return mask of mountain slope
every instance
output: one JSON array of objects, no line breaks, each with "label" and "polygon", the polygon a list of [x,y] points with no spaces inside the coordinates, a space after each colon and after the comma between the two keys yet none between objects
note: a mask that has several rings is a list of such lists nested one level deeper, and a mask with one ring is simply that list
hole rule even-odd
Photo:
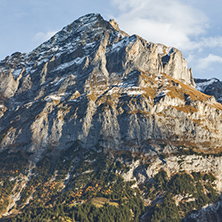
[{"label": "mountain slope", "polygon": [[90,14],[80,18],[62,30],[49,40],[28,54],[15,53],[1,62],[1,85],[0,90],[2,100],[1,104],[2,112],[0,121],[1,129],[1,147],[16,147],[41,154],[47,146],[51,146],[61,148],[65,148],[78,139],[88,148],[98,144],[116,149],[147,150],[149,146],[150,140],[160,140],[167,144],[181,142],[189,146],[200,148],[221,148],[221,114],[222,106],[215,101],[213,97],[209,97],[195,90],[195,86],[191,71],[187,69],[186,62],[183,58],[181,52],[174,48],[168,48],[163,45],[150,43],[135,35],[129,37],[123,32],[115,29],[98,14]]},{"label": "mountain slope", "polygon": [[[87,14],[64,28],[49,40],[27,54],[15,53],[0,62],[0,146],[1,150],[0,163],[0,182],[1,202],[0,213],[9,221],[43,220],[62,221],[68,220],[91,221],[108,221],[106,217],[110,211],[110,220],[133,221],[165,221],[168,216],[177,221],[191,217],[198,219],[202,214],[198,214],[202,207],[219,201],[219,195],[222,190],[221,182],[222,122],[222,105],[212,96],[207,95],[195,89],[195,83],[190,70],[180,51],[175,48],[149,42],[136,35],[131,36],[120,30],[114,20],[106,21],[98,14]],[[196,214],[191,216],[194,209]],[[172,208],[168,209],[169,203]]]}]

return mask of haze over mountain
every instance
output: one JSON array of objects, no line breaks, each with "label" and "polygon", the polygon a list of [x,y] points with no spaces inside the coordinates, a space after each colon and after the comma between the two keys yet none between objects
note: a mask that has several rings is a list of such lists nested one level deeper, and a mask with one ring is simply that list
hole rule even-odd
[{"label": "haze over mountain", "polygon": [[[194,208],[199,210],[206,204],[218,201],[218,193],[222,191],[221,180],[222,119],[222,105],[212,96],[207,95],[195,89],[196,84],[200,88],[202,79],[194,81],[191,69],[187,69],[187,63],[178,49],[160,44],[149,42],[136,35],[131,36],[119,29],[118,25],[114,20],[106,21],[98,14],[89,14],[81,17],[57,33],[50,39],[39,46],[28,54],[15,53],[0,62],[0,109],[0,138],[2,157],[12,161],[18,151],[24,161],[15,174],[9,173],[3,177],[2,184],[12,180],[11,189],[5,193],[2,189],[4,206],[1,210],[2,214],[6,216],[21,210],[29,215],[23,208],[31,203],[36,204],[34,197],[39,198],[42,205],[47,206],[51,209],[55,206],[57,199],[61,197],[61,192],[75,192],[80,189],[89,190],[90,182],[77,182],[78,176],[90,173],[89,178],[93,178],[94,174],[98,168],[93,162],[99,163],[99,155],[105,155],[108,160],[102,169],[106,172],[113,162],[112,175],[121,175],[127,182],[135,178],[137,188],[145,195],[149,186],[144,190],[140,187],[146,183],[151,183],[153,177],[164,171],[164,182],[160,196],[156,194],[150,198],[142,196],[146,204],[154,207],[159,200],[162,204],[164,200],[176,201],[176,206],[180,207],[180,203],[194,202],[202,195],[215,194],[202,202],[197,206],[191,206],[187,212],[183,209],[181,215],[175,210],[177,218],[187,218]],[[175,190],[172,197],[165,198],[164,194],[168,188],[172,188],[175,174],[190,179],[193,191],[185,190],[183,195]],[[155,218],[155,213],[144,209],[141,202],[140,215],[133,207],[135,203],[129,206],[133,213],[126,217],[137,220],[149,217]],[[43,198],[38,191],[41,186],[45,187],[52,183],[57,185],[57,193],[49,192],[51,200]],[[205,193],[199,193],[196,178],[192,172],[200,174]],[[110,196],[111,200],[121,206],[122,202],[115,197]],[[92,196],[85,196],[84,202],[93,201]],[[101,181],[107,181],[107,188],[111,183],[106,175]],[[212,176],[211,180],[203,181],[204,175]],[[134,200],[135,194],[127,198],[133,201],[140,201],[142,199]],[[122,153],[130,154],[130,162],[125,156],[121,156]],[[14,172],[13,164],[6,169]],[[70,163],[63,169],[63,164],[66,160]],[[66,208],[65,213],[68,217],[70,211]],[[121,179],[112,179],[118,184]],[[180,172],[186,170],[188,176]],[[79,219],[78,214],[74,214],[75,219]],[[25,193],[30,193],[28,197],[24,198]],[[55,219],[59,221],[59,216],[54,215]],[[82,167],[82,161],[88,163]],[[80,209],[73,207],[73,212]],[[202,216],[197,213],[194,218]],[[37,219],[30,213],[30,217]],[[95,181],[95,190],[98,185]],[[216,97],[219,102],[221,97]],[[56,165],[56,159],[60,164]],[[218,203],[218,209],[222,206]],[[211,155],[207,160],[207,155]]]}]

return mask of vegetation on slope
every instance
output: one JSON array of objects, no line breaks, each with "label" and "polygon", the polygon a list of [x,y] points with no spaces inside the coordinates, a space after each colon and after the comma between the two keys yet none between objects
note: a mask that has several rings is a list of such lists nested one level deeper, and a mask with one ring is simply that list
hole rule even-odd
[{"label": "vegetation on slope", "polygon": [[[29,174],[29,180],[20,193],[20,198],[10,211],[11,215],[7,217],[3,217],[2,221],[87,221],[144,221],[179,221],[188,216],[192,211],[200,209],[207,204],[216,202],[218,199],[218,194],[213,186],[215,178],[212,174],[191,173],[181,172],[169,178],[166,171],[162,170],[149,180],[144,183],[137,186],[134,181],[127,182],[119,175],[130,170],[129,164],[137,160],[144,162],[139,153],[132,153],[129,151],[121,151],[111,152],[103,151],[99,147],[97,151],[93,150],[83,150],[77,142],[68,149],[60,153],[56,156],[51,154],[56,150],[48,150],[39,161]],[[1,213],[4,213],[7,206],[11,201],[9,196],[15,192],[17,180],[21,174],[27,175],[28,169],[27,161],[22,161],[23,153],[17,167],[19,172],[15,173],[10,171],[4,172],[4,180],[11,184],[0,186],[1,197],[9,198],[5,205],[1,205]],[[140,166],[145,168],[149,166],[148,162]]]}]

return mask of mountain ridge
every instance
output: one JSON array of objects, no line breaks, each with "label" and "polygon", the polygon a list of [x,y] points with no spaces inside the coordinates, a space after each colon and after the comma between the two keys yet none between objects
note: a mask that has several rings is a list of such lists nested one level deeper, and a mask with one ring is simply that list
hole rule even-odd
[{"label": "mountain ridge", "polygon": [[202,92],[206,94],[214,96],[218,102],[222,103],[222,83],[219,79],[215,78],[210,78],[212,79],[193,79],[195,80],[197,89]]},{"label": "mountain ridge", "polygon": [[[187,68],[187,63],[178,49],[160,44],[151,43],[136,35],[130,36],[120,29],[114,20],[106,21],[98,14],[93,13],[81,17],[63,29],[31,52],[26,54],[15,53],[0,62],[0,165],[0,191],[2,195],[0,213],[13,222],[13,212],[17,221],[23,221],[28,217],[35,221],[40,221],[48,217],[52,220],[63,221],[67,216],[69,220],[90,221],[109,221],[103,216],[110,212],[114,221],[147,221],[156,221],[160,215],[167,215],[177,220],[189,218],[193,209],[197,210],[194,218],[204,218],[197,213],[207,204],[220,202],[219,195],[222,190],[221,186],[222,120],[222,105],[213,97],[196,90],[191,70]],[[97,207],[101,207],[103,214],[99,214]],[[172,215],[166,214],[172,210]]]},{"label": "mountain ridge", "polygon": [[[10,130],[1,128],[2,134],[2,147],[14,146],[15,143],[27,144],[29,151],[53,144],[62,144],[61,146],[76,140],[81,140],[86,146],[95,145],[109,135],[114,140],[106,140],[108,147],[113,146],[113,141],[116,147],[121,146],[123,137],[133,140],[141,137],[140,133],[141,127],[145,122],[139,117],[140,124],[133,126],[138,131],[130,132],[125,136],[125,129],[121,129],[117,115],[124,115],[128,112],[130,118],[137,118],[137,112],[140,116],[149,112],[147,125],[154,129],[153,133],[144,125],[147,130],[145,137],[150,139],[163,136],[163,140],[169,140],[166,135],[176,138],[175,130],[161,133],[161,118],[157,119],[157,115],[152,114],[155,109],[160,113],[168,103],[173,112],[181,112],[186,113],[190,110],[191,114],[201,112],[201,103],[195,99],[206,101],[204,107],[209,102],[208,108],[221,109],[214,99],[201,94],[194,89],[194,81],[190,70],[186,68],[186,63],[180,51],[174,48],[169,48],[160,44],[149,43],[136,35],[128,36],[116,30],[98,14],[90,14],[80,18],[64,28],[48,41],[44,43],[28,54],[15,54],[0,63],[6,68],[1,69],[1,76],[3,80],[1,90],[1,98],[9,98],[2,106],[2,115],[6,114],[12,116],[16,115],[17,124],[26,127],[17,129],[11,126]],[[125,105],[125,109],[119,104],[124,103],[124,94],[129,102],[136,96],[141,97],[141,108],[133,108],[134,106]],[[216,138],[212,144],[218,144],[217,133],[207,130],[209,123],[200,123],[200,131]],[[37,111],[35,107],[39,107],[39,111],[28,119],[29,114],[23,117],[19,114],[30,110]],[[190,134],[189,142],[198,144],[201,136],[194,137]],[[9,121],[12,117],[2,119],[2,126],[10,126]],[[109,108],[109,112],[104,111],[102,119],[99,113],[102,106]],[[72,126],[65,127],[66,122],[63,118],[71,118]],[[197,119],[190,126],[190,133],[196,128]],[[101,133],[102,137],[89,135],[95,130]],[[84,122],[80,122],[74,115],[84,116]],[[99,121],[92,118],[101,118],[101,124],[93,123]],[[79,132],[81,135],[70,134],[73,130]],[[29,121],[28,127],[24,125],[23,121]],[[170,77],[178,79],[183,82],[178,82]],[[112,130],[106,134],[106,128]],[[79,108],[77,101],[82,101]],[[72,103],[76,105],[75,111]],[[117,114],[110,115],[112,111]],[[66,139],[69,134],[71,139]],[[110,107],[111,103],[115,109]],[[105,123],[106,118],[109,122]],[[190,103],[194,105],[185,105]],[[14,104],[18,104],[15,108]]]}]

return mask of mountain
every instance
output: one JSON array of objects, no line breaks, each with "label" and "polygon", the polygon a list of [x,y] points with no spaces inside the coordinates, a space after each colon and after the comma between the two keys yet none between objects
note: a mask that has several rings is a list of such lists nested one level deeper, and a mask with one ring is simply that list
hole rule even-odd
[{"label": "mountain", "polygon": [[196,89],[208,95],[211,95],[215,97],[218,102],[222,103],[222,82],[219,80],[215,78],[210,78],[212,79],[194,79],[194,80],[196,84]]},{"label": "mountain", "polygon": [[[131,36],[120,30],[115,20],[105,21],[100,14],[88,14],[74,21],[31,52],[26,54],[17,52],[0,61],[0,109],[0,142],[1,153],[0,180],[1,203],[0,212],[4,220],[13,221],[72,221],[167,221],[192,220],[196,221],[206,218],[220,217],[221,203],[218,196],[222,190],[221,183],[222,105],[213,97],[196,90],[191,70],[187,68],[187,63],[178,49],[160,44],[149,42],[136,35]],[[207,204],[211,204],[205,211]]]},{"label": "mountain", "polygon": [[81,141],[84,147],[90,147],[100,144],[108,148],[137,150],[140,146],[143,150],[149,149],[150,140],[160,140],[167,144],[181,142],[186,145],[207,148],[221,148],[221,113],[222,106],[216,102],[213,98],[201,93],[194,88],[195,84],[190,70],[186,68],[187,63],[183,58],[181,52],[174,48],[168,48],[163,45],[150,43],[135,35],[129,36],[113,27],[110,23],[105,21],[100,15],[90,14],[79,19],[62,30],[49,40],[28,54],[15,53],[1,62],[1,104],[2,110],[0,122],[1,128],[1,148],[16,146],[25,150],[41,154],[47,146],[54,146],[59,148],[65,148],[77,140]]}]

